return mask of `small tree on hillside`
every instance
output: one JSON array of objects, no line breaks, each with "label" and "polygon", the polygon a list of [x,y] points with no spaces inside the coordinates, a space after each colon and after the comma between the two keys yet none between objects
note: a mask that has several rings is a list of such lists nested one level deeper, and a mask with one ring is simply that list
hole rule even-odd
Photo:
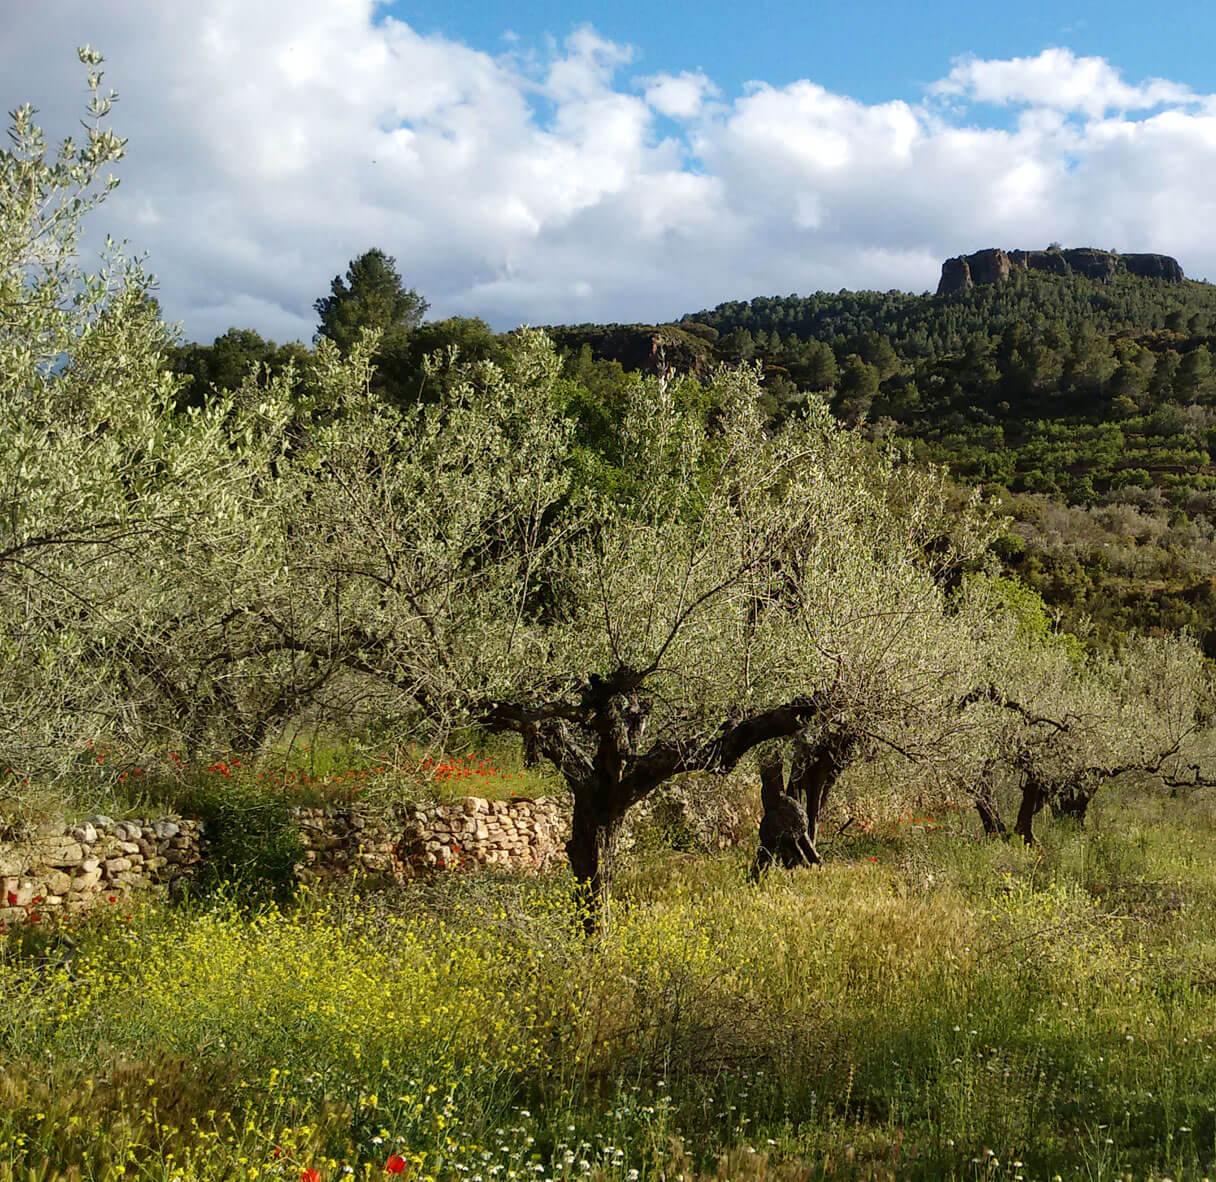
[{"label": "small tree on hillside", "polygon": [[318,299],[314,306],[320,318],[315,341],[332,340],[344,358],[349,355],[366,333],[374,334],[376,342],[374,383],[377,390],[391,400],[402,402],[411,401],[418,396],[417,366],[410,340],[430,305],[416,290],[406,288],[393,258],[374,247],[351,261],[345,276],[334,276],[329,294]]}]

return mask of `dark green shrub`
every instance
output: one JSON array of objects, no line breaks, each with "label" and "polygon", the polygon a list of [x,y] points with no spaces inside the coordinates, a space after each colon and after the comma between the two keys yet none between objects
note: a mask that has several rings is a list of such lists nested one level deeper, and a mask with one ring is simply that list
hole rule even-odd
[{"label": "dark green shrub", "polygon": [[290,800],[284,795],[232,772],[210,772],[193,786],[184,807],[203,822],[203,861],[197,880],[199,890],[213,890],[224,884],[239,886],[242,896],[260,900],[270,897],[287,898],[295,889],[295,866],[302,858],[304,849]]}]

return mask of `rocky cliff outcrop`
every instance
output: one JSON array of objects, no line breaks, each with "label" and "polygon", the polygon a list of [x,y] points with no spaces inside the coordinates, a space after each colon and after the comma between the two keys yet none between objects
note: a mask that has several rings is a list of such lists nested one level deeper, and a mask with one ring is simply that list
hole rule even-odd
[{"label": "rocky cliff outcrop", "polygon": [[1119,257],[1129,273],[1146,278],[1156,278],[1175,283],[1181,283],[1185,277],[1180,265],[1174,258],[1164,255],[1147,253],[1145,254],[1124,254]]},{"label": "rocky cliff outcrop", "polygon": [[576,352],[587,344],[597,360],[617,361],[626,371],[640,370],[651,373],[679,372],[705,378],[714,368],[713,342],[717,337],[715,330],[699,324],[667,325],[611,325],[554,326],[546,329],[561,351]]},{"label": "rocky cliff outcrop", "polygon": [[1123,254],[1090,248],[1058,249],[1031,251],[993,248],[945,260],[943,264],[937,295],[944,295],[967,290],[976,285],[1006,282],[1017,270],[1036,271],[1059,276],[1075,274],[1104,283],[1110,282],[1119,272],[1176,283],[1183,282],[1184,274],[1177,260],[1169,256],[1157,254]]}]

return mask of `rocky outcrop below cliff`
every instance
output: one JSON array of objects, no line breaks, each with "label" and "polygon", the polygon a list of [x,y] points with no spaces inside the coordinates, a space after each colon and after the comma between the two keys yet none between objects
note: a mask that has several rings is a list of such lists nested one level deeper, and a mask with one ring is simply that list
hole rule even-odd
[{"label": "rocky outcrop below cliff", "polygon": [[992,284],[1008,281],[1015,271],[1034,271],[1061,276],[1074,274],[1108,284],[1120,272],[1180,284],[1185,276],[1177,260],[1167,255],[1146,253],[1124,254],[1090,248],[1055,249],[1032,251],[992,248],[967,255],[958,256],[944,261],[937,294],[944,295],[967,290],[978,284]]},{"label": "rocky outcrop below cliff", "polygon": [[587,345],[597,360],[616,361],[626,370],[661,374],[675,372],[706,378],[716,365],[712,346],[718,335],[713,329],[701,324],[687,323],[678,325],[617,325],[552,326],[546,330],[561,351],[575,353]]}]

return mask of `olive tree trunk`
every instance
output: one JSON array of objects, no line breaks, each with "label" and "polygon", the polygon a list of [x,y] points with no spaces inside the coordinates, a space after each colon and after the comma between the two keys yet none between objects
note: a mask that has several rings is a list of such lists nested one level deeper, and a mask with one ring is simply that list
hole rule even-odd
[{"label": "olive tree trunk", "polygon": [[980,771],[979,780],[972,793],[974,804],[979,815],[985,836],[990,837],[998,837],[1004,839],[1008,837],[1008,830],[1002,818],[994,795],[992,778],[994,774],[994,768],[990,762]]},{"label": "olive tree trunk", "polygon": [[1028,846],[1038,844],[1033,832],[1034,820],[1047,801],[1047,790],[1034,776],[1027,776],[1023,782],[1022,797],[1013,832],[1023,839]]},{"label": "olive tree trunk", "polygon": [[620,827],[630,809],[671,778],[693,771],[730,772],[744,755],[762,743],[787,738],[806,727],[820,707],[812,699],[800,699],[724,724],[711,736],[662,737],[643,749],[643,739],[653,704],[638,693],[646,675],[622,666],[609,677],[592,676],[579,701],[536,706],[498,703],[487,704],[479,720],[490,730],[515,732],[523,738],[525,748],[545,758],[561,773],[573,797],[572,830],[566,849],[588,933],[599,931],[608,915],[612,856]]},{"label": "olive tree trunk", "polygon": [[787,783],[782,757],[776,753],[762,761],[760,767],[763,813],[760,825],[758,854],[752,871],[755,876],[775,862],[787,869],[802,865],[818,865],[823,860],[817,848],[820,824],[829,794],[851,759],[856,746],[856,737],[844,732],[830,732],[813,740],[804,735],[796,739]]}]

